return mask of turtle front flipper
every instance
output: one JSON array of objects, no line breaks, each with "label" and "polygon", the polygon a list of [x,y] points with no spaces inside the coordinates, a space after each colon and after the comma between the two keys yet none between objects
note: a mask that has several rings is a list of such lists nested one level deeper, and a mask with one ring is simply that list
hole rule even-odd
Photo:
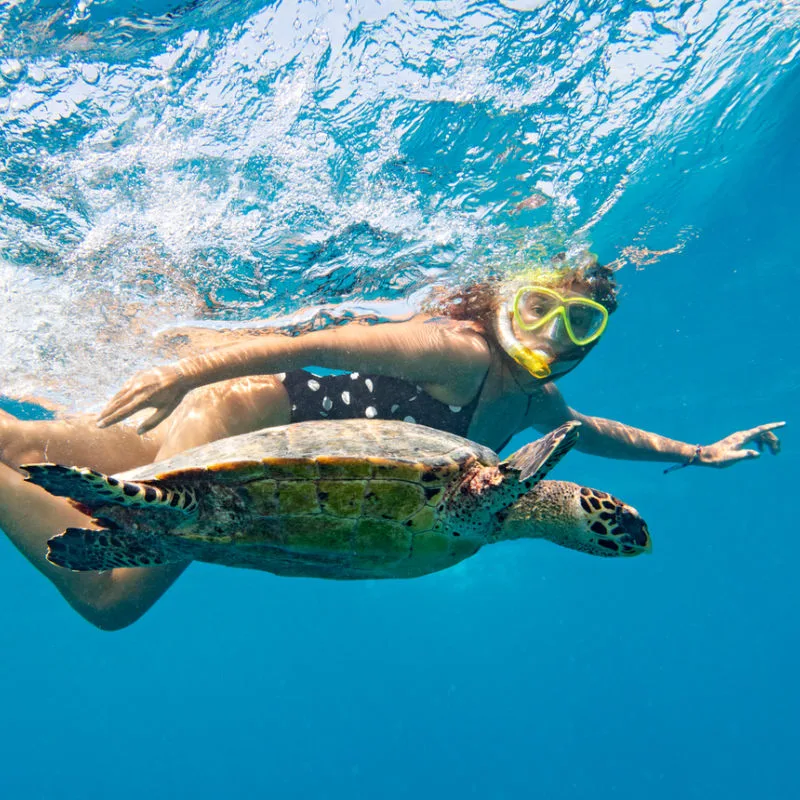
[{"label": "turtle front flipper", "polygon": [[47,560],[57,566],[79,572],[90,571],[104,571],[116,568],[150,567],[179,562],[183,560],[165,551],[157,537],[144,534],[131,534],[123,531],[68,528],[62,533],[48,540]]},{"label": "turtle front flipper", "polygon": [[577,442],[580,422],[576,421],[571,421],[562,425],[542,438],[522,447],[499,465],[500,470],[506,472],[513,471],[518,472],[517,479],[521,482],[528,482],[527,486],[522,487],[521,494],[531,488],[543,478]]},{"label": "turtle front flipper", "polygon": [[21,465],[28,474],[25,480],[41,487],[53,495],[67,497],[84,513],[92,513],[102,507],[110,504],[133,508],[164,508],[191,515],[198,509],[197,496],[194,488],[187,486],[169,488],[150,482],[133,482],[120,479],[86,468],[72,467],[49,463]]}]

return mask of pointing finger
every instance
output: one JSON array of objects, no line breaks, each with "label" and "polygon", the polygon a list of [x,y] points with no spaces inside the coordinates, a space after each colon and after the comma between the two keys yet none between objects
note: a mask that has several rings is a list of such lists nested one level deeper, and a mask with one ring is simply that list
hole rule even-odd
[{"label": "pointing finger", "polygon": [[139,402],[135,401],[131,401],[117,409],[112,413],[101,416],[97,423],[98,427],[104,428],[116,424],[142,408],[146,406]]},{"label": "pointing finger", "polygon": [[785,421],[770,423],[758,426],[746,432],[748,436],[752,436],[764,433],[784,427],[786,423]]},{"label": "pointing finger", "polygon": [[130,404],[132,395],[131,391],[121,391],[110,400],[103,409],[98,416],[97,423],[99,427],[106,427],[114,423],[109,419],[122,408]]}]

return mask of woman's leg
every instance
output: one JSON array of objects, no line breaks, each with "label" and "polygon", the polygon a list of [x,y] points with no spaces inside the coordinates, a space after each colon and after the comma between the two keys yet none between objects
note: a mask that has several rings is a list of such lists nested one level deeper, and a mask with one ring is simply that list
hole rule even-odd
[{"label": "woman's leg", "polygon": [[45,557],[47,540],[68,527],[94,527],[88,518],[62,498],[53,497],[40,488],[23,481],[23,477],[11,468],[27,461],[53,460],[84,465],[107,472],[124,470],[222,437],[290,422],[289,399],[281,382],[269,375],[216,383],[190,393],[169,420],[159,426],[160,432],[145,443],[135,441],[142,438],[127,430],[113,438],[104,435],[120,428],[97,430],[89,420],[28,423],[6,417],[5,439],[0,426],[0,443],[12,464],[0,465],[0,525],[15,545],[36,568],[52,581],[68,602],[87,620],[104,630],[115,630],[131,624],[150,608],[187,566],[182,564],[151,568],[116,569],[103,573],[74,573],[50,564]]},{"label": "woman's leg", "polygon": [[53,497],[38,487],[24,481],[22,476],[7,466],[0,464],[0,527],[28,560],[51,581],[75,610],[91,623],[104,630],[117,630],[131,624],[149,609],[185,568],[186,563],[153,568],[117,569],[102,573],[76,573],[55,566],[46,560],[47,540],[68,527],[94,528],[88,517],[75,509],[63,498]]},{"label": "woman's leg", "polygon": [[59,418],[52,420],[21,420],[0,410],[0,462],[15,469],[20,464],[46,461],[79,466],[87,466],[106,473],[120,472],[153,461],[164,439],[164,431],[156,430],[146,436],[138,436],[132,426],[120,425],[105,429],[97,428],[94,417],[88,415]]},{"label": "woman's leg", "polygon": [[160,460],[193,447],[230,436],[289,423],[291,415],[289,398],[283,384],[276,377],[267,375],[233,379],[204,386],[189,393],[170,418],[160,425],[166,429],[155,460]]}]

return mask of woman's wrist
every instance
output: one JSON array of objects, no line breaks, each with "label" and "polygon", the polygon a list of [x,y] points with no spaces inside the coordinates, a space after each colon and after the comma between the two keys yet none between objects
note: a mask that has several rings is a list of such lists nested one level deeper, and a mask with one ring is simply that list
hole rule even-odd
[{"label": "woman's wrist", "polygon": [[689,452],[682,463],[675,464],[665,469],[663,474],[666,474],[693,465],[700,465],[702,462],[702,446],[698,444],[693,446],[688,446],[691,448]]},{"label": "woman's wrist", "polygon": [[172,365],[176,375],[176,380],[179,385],[188,391],[204,384],[210,381],[204,379],[204,366],[202,362],[203,356],[190,356],[180,360]]}]

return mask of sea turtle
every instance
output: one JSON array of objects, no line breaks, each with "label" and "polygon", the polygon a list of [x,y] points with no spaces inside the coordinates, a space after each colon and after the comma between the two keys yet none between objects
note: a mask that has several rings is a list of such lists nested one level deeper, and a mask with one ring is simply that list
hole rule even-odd
[{"label": "sea turtle", "polygon": [[265,429],[203,445],[169,459],[110,477],[89,469],[48,464],[25,465],[29,480],[55,495],[66,496],[103,529],[70,528],[50,540],[47,558],[54,564],[76,571],[151,566],[191,560],[264,570],[281,575],[341,579],[410,578],[442,570],[476,553],[483,545],[504,539],[543,538],[600,556],[633,555],[650,550],[649,531],[636,510],[605,493],[564,482],[539,480],[577,441],[578,423],[571,421],[500,462],[494,451],[461,437],[415,424],[381,420],[321,420]]}]

